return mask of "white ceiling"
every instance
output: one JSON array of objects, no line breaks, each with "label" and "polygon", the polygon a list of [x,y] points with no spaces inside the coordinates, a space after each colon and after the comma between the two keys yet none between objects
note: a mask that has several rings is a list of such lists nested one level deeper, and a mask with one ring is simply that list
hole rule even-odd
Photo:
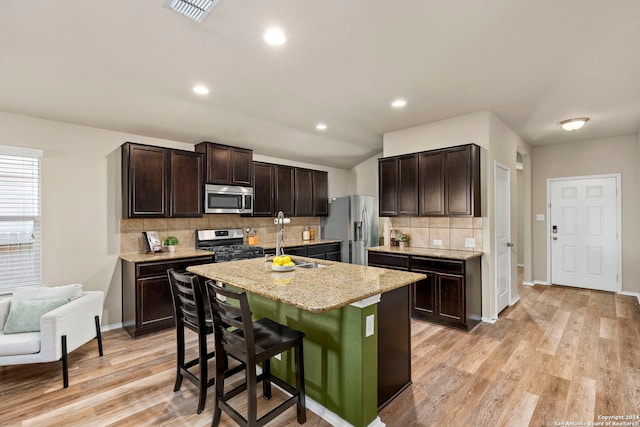
[{"label": "white ceiling", "polygon": [[[252,148],[258,154],[347,169],[382,150],[382,133],[478,111],[491,110],[532,146],[639,133],[640,127],[640,0],[619,0],[223,0],[201,25],[163,7],[163,0],[1,0],[0,5],[0,110],[4,111],[196,144],[205,140]],[[279,48],[268,47],[262,40],[263,31],[274,24],[286,31],[288,42]],[[590,116],[588,126],[574,133],[564,132],[555,124],[564,118]],[[190,90],[197,83],[208,85],[212,93],[201,98]],[[409,101],[404,110],[393,110],[388,104],[399,96]],[[322,133],[314,129],[320,120],[330,127]]]}]

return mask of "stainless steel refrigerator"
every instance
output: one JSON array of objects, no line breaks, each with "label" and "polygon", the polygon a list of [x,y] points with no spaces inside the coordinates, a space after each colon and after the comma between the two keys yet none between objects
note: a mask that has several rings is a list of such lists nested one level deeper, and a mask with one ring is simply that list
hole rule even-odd
[{"label": "stainless steel refrigerator", "polygon": [[378,246],[378,207],[377,198],[373,196],[352,195],[343,197],[329,199],[329,216],[321,218],[321,238],[326,239],[342,239],[341,251],[342,262],[363,265],[367,265],[367,255],[366,247]]}]

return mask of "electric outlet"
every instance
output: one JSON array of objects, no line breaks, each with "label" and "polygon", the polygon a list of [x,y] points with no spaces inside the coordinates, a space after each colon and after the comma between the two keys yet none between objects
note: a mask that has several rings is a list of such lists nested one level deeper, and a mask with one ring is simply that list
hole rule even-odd
[{"label": "electric outlet", "polygon": [[465,247],[474,248],[475,246],[475,238],[465,238]]},{"label": "electric outlet", "polygon": [[437,246],[441,246],[442,244],[442,240],[436,240],[438,239],[434,240],[433,239],[433,244]]},{"label": "electric outlet", "polygon": [[366,318],[366,324],[365,337],[373,336],[374,332],[374,315],[372,314],[373,315],[368,315]]},{"label": "electric outlet", "polygon": [[281,360],[281,353],[277,354],[273,357],[276,358],[274,359]]}]

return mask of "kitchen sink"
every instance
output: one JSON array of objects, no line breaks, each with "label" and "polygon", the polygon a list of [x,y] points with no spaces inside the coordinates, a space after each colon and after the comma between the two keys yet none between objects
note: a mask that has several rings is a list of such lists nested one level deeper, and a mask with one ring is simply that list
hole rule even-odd
[{"label": "kitchen sink", "polygon": [[296,267],[301,268],[322,268],[327,266],[325,265],[312,262],[298,262],[297,264],[296,262]]}]

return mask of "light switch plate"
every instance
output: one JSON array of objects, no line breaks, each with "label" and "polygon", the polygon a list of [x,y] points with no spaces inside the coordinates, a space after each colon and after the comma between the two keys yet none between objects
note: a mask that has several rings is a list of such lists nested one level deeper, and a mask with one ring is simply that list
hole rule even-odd
[{"label": "light switch plate", "polygon": [[366,320],[365,337],[373,336],[374,332],[374,321],[375,317],[372,313],[372,315],[367,315]]},{"label": "light switch plate", "polygon": [[476,244],[475,242],[475,238],[465,238],[465,247],[474,248]]},{"label": "light switch plate", "polygon": [[442,244],[442,240],[435,240],[434,239],[433,244],[437,246],[441,246]]}]

